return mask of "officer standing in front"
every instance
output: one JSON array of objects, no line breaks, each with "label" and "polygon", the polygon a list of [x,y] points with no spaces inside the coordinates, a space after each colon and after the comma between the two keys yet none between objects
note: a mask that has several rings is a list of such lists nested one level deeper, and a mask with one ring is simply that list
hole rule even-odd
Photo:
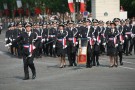
[{"label": "officer standing in front", "polygon": [[35,49],[37,46],[37,34],[32,32],[31,29],[31,23],[26,23],[25,28],[26,26],[26,32],[24,32],[20,35],[21,36],[14,41],[15,42],[22,41],[23,45],[23,57],[24,69],[24,73],[25,75],[23,80],[28,80],[29,78],[29,72],[28,68],[29,66],[32,72],[32,79],[35,79],[36,77],[36,70],[33,62],[34,60],[34,54],[33,54]]}]

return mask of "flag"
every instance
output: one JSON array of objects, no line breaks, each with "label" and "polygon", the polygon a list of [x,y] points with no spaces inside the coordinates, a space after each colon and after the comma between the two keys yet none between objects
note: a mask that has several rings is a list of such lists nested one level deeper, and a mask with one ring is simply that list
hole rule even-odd
[{"label": "flag", "polygon": [[89,45],[94,45],[94,41],[91,37],[89,43],[91,44]]},{"label": "flag", "polygon": [[20,0],[16,0],[17,6],[19,8],[23,7],[22,6],[22,1]]},{"label": "flag", "polygon": [[41,9],[37,7],[36,9],[35,7],[35,12],[37,15],[41,13]]},{"label": "flag", "polygon": [[115,36],[114,38],[114,44],[118,43],[117,42],[117,40]]},{"label": "flag", "polygon": [[74,11],[74,7],[73,0],[68,0],[68,5],[71,13],[74,13],[75,9]]},{"label": "flag", "polygon": [[77,45],[76,44],[76,38],[73,37],[73,44]]},{"label": "flag", "polygon": [[123,36],[121,34],[120,36],[120,40],[122,43],[123,39]]},{"label": "flag", "polygon": [[29,49],[30,54],[34,53],[33,52],[33,47],[35,46],[31,45],[30,44]]},{"label": "flag", "polygon": [[97,42],[100,43],[101,39],[100,41],[100,36],[98,34],[97,38]]},{"label": "flag", "polygon": [[66,38],[62,39],[63,48],[66,48],[66,39],[64,39]]},{"label": "flag", "polygon": [[85,10],[85,5],[84,0],[79,0],[81,1],[80,4],[80,12],[84,12]]}]

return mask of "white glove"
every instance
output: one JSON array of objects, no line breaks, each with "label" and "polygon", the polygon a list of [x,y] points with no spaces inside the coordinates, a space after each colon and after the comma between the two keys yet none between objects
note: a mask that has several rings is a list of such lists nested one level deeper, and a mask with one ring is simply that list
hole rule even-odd
[{"label": "white glove", "polygon": [[124,40],[121,42],[124,43]]},{"label": "white glove", "polygon": [[33,50],[36,49],[35,45],[34,47],[33,45]]},{"label": "white glove", "polygon": [[99,43],[101,43],[101,40],[99,40]]},{"label": "white glove", "polygon": [[96,40],[96,38],[92,38],[94,39],[95,42]]},{"label": "white glove", "polygon": [[115,47],[118,47],[118,44],[115,44]]},{"label": "white glove", "polygon": [[53,45],[53,48],[55,48],[55,45]]},{"label": "white glove", "polygon": [[103,43],[104,47],[106,44],[107,43]]},{"label": "white glove", "polygon": [[78,42],[76,42],[76,45],[78,45]]},{"label": "white glove", "polygon": [[13,43],[9,43],[9,46],[13,45],[11,44]]},{"label": "white glove", "polygon": [[9,44],[6,44],[5,47],[9,47]]},{"label": "white glove", "polygon": [[33,55],[31,54],[27,57],[31,57]]},{"label": "white glove", "polygon": [[5,38],[5,42],[6,41],[9,39]]},{"label": "white glove", "polygon": [[46,39],[42,39],[41,42],[44,42],[45,40]]},{"label": "white glove", "polygon": [[134,34],[131,34],[132,39],[134,36]]},{"label": "white glove", "polygon": [[49,41],[48,37],[47,40],[48,41]]},{"label": "white glove", "polygon": [[129,38],[127,37],[129,36],[125,35],[126,38]]}]

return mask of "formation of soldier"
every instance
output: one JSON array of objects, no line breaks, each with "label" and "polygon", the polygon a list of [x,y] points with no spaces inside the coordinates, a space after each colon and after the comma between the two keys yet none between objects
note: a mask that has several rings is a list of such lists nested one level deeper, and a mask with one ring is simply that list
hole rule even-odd
[{"label": "formation of soldier", "polygon": [[[76,56],[78,52],[79,44],[79,39],[87,39],[87,59],[86,66],[87,68],[91,68],[93,66],[99,66],[100,64],[99,60],[99,56],[104,53],[105,53],[109,56],[110,60],[110,67],[117,67],[118,65],[118,60],[121,66],[122,64],[123,66],[122,57],[123,53],[127,56],[132,54],[133,46],[134,48],[134,55],[135,53],[135,18],[131,19],[121,20],[118,18],[116,18],[112,21],[107,21],[106,23],[101,20],[93,19],[92,21],[88,19],[83,21],[79,21],[78,23],[74,23],[74,21],[68,21],[62,24],[56,21],[50,22],[27,22],[23,23],[19,22],[17,24],[13,23],[10,23],[6,32],[5,38],[6,44],[5,46],[8,47],[11,54],[15,55],[20,58],[24,57],[23,58],[24,62],[27,59],[34,60],[34,56],[36,58],[42,58],[43,55],[53,57],[60,57],[60,68],[62,68],[66,67],[66,63],[65,59],[66,55],[67,55],[69,63],[69,66],[77,66],[76,60]],[[35,68],[33,63],[29,62],[33,73],[33,80],[36,76],[35,71],[36,73]],[[29,79],[28,70],[27,66],[24,65],[25,79]],[[30,34],[28,33],[26,32],[30,32]]]}]

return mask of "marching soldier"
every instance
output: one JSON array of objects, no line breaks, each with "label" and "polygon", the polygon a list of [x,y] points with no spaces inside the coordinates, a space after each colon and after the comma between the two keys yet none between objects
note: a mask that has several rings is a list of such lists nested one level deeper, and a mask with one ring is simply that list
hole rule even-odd
[{"label": "marching soldier", "polygon": [[67,45],[66,47],[66,38],[68,34],[66,30],[64,30],[64,25],[60,24],[62,25],[59,25],[58,29],[59,28],[57,32],[57,36],[55,37],[57,37],[56,41],[57,39],[56,43],[57,51],[57,56],[60,57],[60,68],[64,68],[66,65],[65,57]]},{"label": "marching soldier", "polygon": [[29,78],[29,72],[28,68],[29,66],[32,72],[32,79],[35,79],[36,77],[36,70],[33,62],[34,60],[34,53],[33,55],[34,51],[35,47],[36,48],[38,44],[37,39],[37,35],[30,30],[32,30],[31,27],[31,23],[26,23],[25,28],[26,28],[26,32],[21,33],[20,37],[15,40],[14,42],[22,41],[23,45],[23,56],[24,70],[24,75],[25,73],[23,81],[24,80],[28,80]]},{"label": "marching soldier", "polygon": [[77,40],[76,36],[78,32],[77,28],[73,27],[73,23],[75,23],[73,21],[69,21],[68,25],[69,23],[69,27],[67,28],[66,29],[67,33],[68,31],[67,41],[68,45],[67,46],[67,51],[69,63],[69,66],[74,66],[72,65],[77,66],[76,61],[76,50],[77,52],[76,45],[76,41],[77,43],[76,38]]},{"label": "marching soldier", "polygon": [[1,32],[3,28],[2,23],[0,23],[0,35],[1,33]]}]

